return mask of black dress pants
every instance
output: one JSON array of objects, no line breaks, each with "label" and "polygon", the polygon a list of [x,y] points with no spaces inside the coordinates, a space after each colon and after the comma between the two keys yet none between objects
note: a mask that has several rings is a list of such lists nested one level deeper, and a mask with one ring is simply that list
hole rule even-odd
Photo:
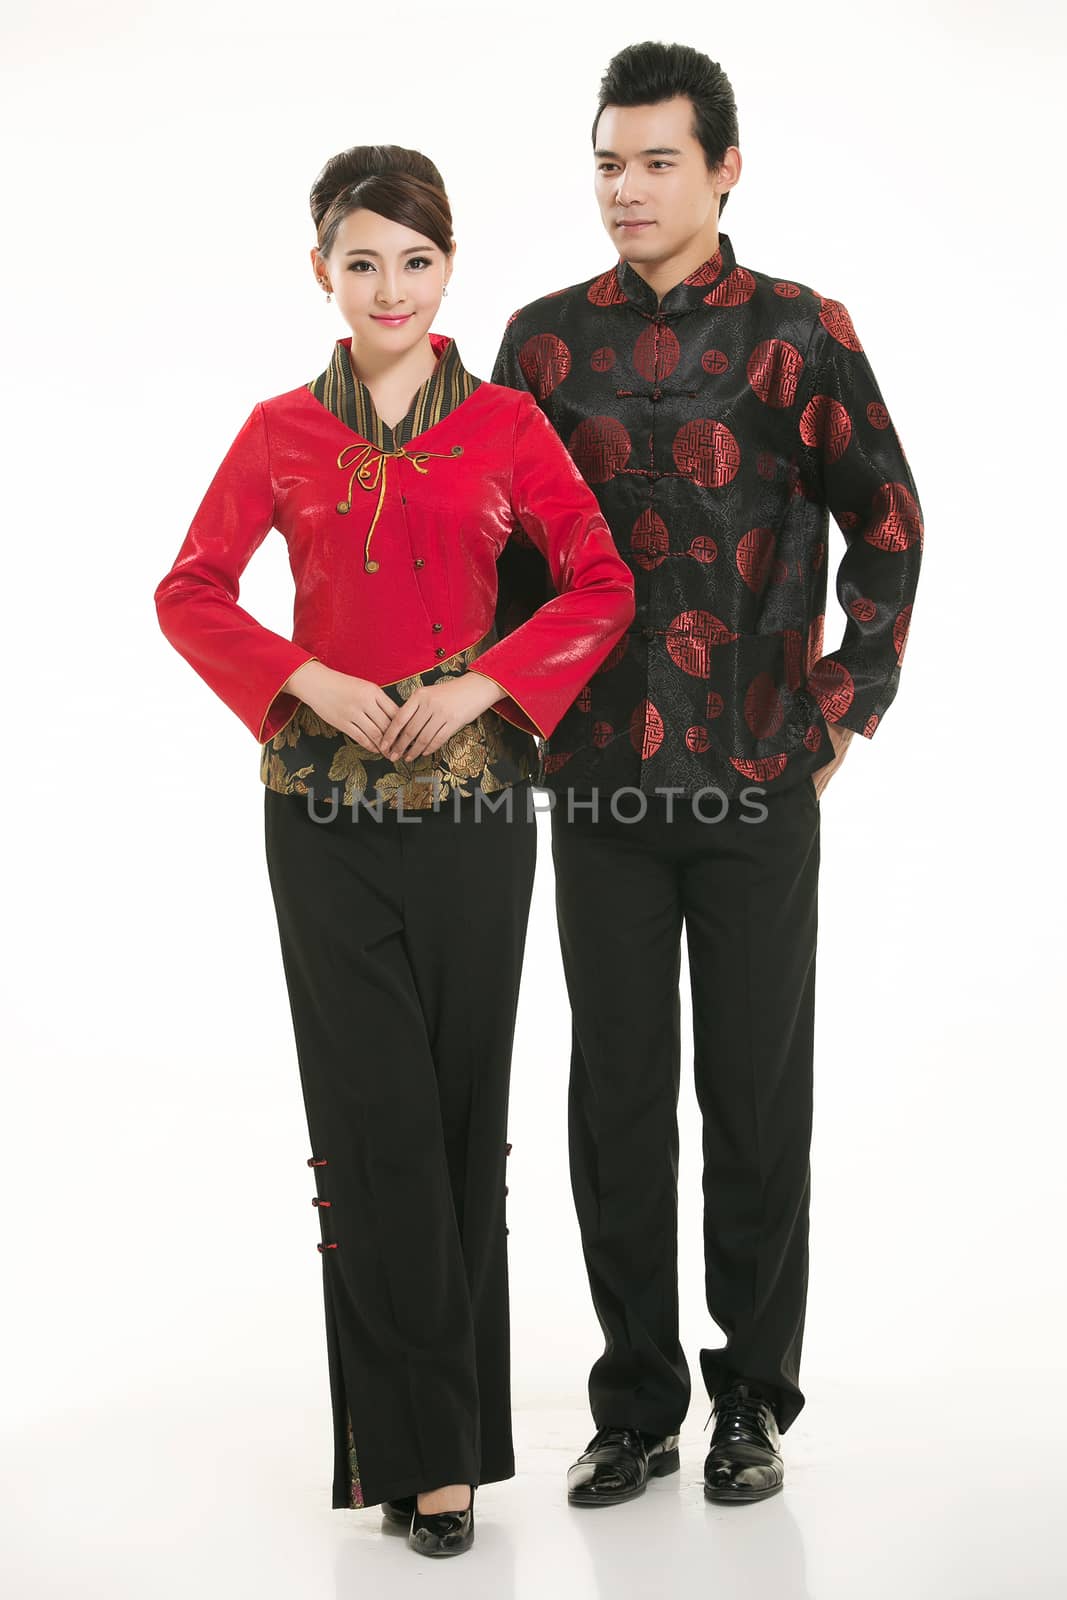
[{"label": "black dress pants", "polygon": [[[661,1436],[678,1430],[688,1410],[692,1387],[678,1327],[677,1204],[681,930],[685,924],[693,1011],[695,1088],[702,1116],[705,1282],[708,1312],[727,1337],[724,1349],[701,1349],[701,1371],[711,1397],[736,1376],[761,1384],[775,1399],[780,1428],[787,1429],[805,1403],[798,1381],[807,1287],[819,809],[812,781],[808,777],[789,790],[755,796],[757,807],[735,796],[723,821],[700,821],[688,797],[661,795],[644,796],[648,811],[636,821],[642,797],[632,790],[600,797],[597,817],[559,795],[552,819],[558,925],[573,1022],[569,1109],[571,1178],[592,1295],[606,1345],[589,1376],[589,1397],[596,1425],[627,1424]],[[697,802],[707,818],[719,816],[722,798],[713,792]]]},{"label": "black dress pants", "polygon": [[307,1118],[319,1226],[334,1441],[332,1507],[367,1506],[450,1483],[484,1483],[513,1477],[505,1204],[506,1130],[512,1045],[536,854],[536,819],[528,780],[504,795],[474,796],[432,812],[311,809],[306,798],[265,789],[265,842]]}]

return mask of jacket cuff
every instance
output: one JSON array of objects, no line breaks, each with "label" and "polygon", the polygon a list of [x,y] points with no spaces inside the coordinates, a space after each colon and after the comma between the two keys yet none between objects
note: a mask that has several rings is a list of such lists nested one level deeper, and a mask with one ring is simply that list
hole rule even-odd
[{"label": "jacket cuff", "polygon": [[498,685],[504,692],[504,698],[493,703],[489,708],[520,729],[543,739],[547,739],[549,735],[526,709],[522,707],[511,693],[499,679],[484,670],[479,659],[469,667],[469,671],[479,673]]},{"label": "jacket cuff", "polygon": [[293,721],[301,701],[298,694],[292,694],[282,690],[282,683],[288,682],[296,670],[308,661],[318,661],[318,657],[294,645],[292,658],[288,667],[277,669],[282,682],[271,696],[257,723],[253,716],[242,715],[242,722],[255,734],[260,744],[266,744],[289,723]]},{"label": "jacket cuff", "polygon": [[868,739],[872,738],[881,720],[881,715],[854,706],[833,722],[828,722],[829,726],[842,728],[860,734]]},{"label": "jacket cuff", "polygon": [[[260,744],[267,743],[289,723],[295,715],[301,701],[299,697],[289,692],[283,692],[280,687],[271,699],[260,721],[257,739]],[[281,681],[285,683],[293,672],[308,661],[321,659],[300,650],[298,659],[289,667]]]},{"label": "jacket cuff", "polygon": [[[882,717],[894,700],[899,681],[899,669],[891,678],[880,683],[860,680],[862,687],[855,690],[847,706],[836,715],[832,696],[808,687],[808,691],[829,726],[843,728],[871,740],[880,724]],[[854,686],[859,674],[849,675]],[[835,658],[826,658],[836,660],[840,666],[845,665]]]}]

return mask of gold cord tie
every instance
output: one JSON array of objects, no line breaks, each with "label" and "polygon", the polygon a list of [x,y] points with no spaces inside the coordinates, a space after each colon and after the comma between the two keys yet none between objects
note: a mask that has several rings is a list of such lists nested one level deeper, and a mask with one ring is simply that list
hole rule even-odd
[{"label": "gold cord tie", "polygon": [[365,570],[371,572],[378,571],[380,563],[370,559],[371,540],[383,505],[387,480],[387,463],[390,458],[406,458],[422,474],[428,471],[424,464],[429,458],[446,459],[457,457],[463,453],[462,445],[455,445],[450,452],[444,453],[421,450],[410,453],[403,447],[389,451],[381,450],[368,442],[356,445],[348,445],[338,454],[337,465],[343,470],[353,467],[347,486],[347,498],[337,503],[337,511],[342,514],[350,512],[353,481],[358,481],[362,488],[369,491],[379,486],[378,500],[365,543]]}]

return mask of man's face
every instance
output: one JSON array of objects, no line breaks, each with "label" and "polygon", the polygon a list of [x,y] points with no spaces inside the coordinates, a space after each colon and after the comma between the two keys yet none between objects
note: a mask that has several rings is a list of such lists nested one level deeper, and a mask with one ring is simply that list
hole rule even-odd
[{"label": "man's face", "polygon": [[594,156],[596,193],[604,225],[621,258],[632,263],[651,265],[684,254],[701,231],[717,234],[718,204],[714,173],[708,170],[703,149],[692,133],[693,109],[689,98],[682,96],[658,104],[627,107],[606,106],[598,121]]}]

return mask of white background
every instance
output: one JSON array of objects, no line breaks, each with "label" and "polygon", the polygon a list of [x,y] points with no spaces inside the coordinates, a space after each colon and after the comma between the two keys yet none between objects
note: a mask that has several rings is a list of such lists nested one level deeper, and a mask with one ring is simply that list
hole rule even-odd
[{"label": "white background", "polygon": [[[17,7],[7,1],[2,92],[6,178],[4,424],[8,945],[3,1155],[7,1512],[13,1527],[74,1512],[108,1460],[118,1495],[168,1503],[168,1432],[184,1414],[232,1436],[231,1406],[256,1424],[230,1457],[270,1484],[289,1448],[302,1452],[293,1490],[322,1506],[330,1456],[320,1267],[304,1114],[263,850],[258,745],[162,638],[151,598],[218,463],[252,404],[317,374],[346,327],[312,280],[307,189],[329,155],[356,142],[398,142],[429,153],[448,184],[459,250],[439,322],[475,373],[488,378],[507,315],[529,299],[600,272],[615,259],[593,199],[590,130],[599,78],[614,50],[648,36],[689,42],[723,63],[738,95],[743,173],[721,221],[741,264],[808,283],[849,307],[916,475],[926,524],[924,565],[899,695],[873,742],[858,738],[824,794],[810,1291],[802,1377],[811,1439],[821,1427],[811,1396],[853,1385],[850,1448],[858,1468],[892,1412],[952,1476],[954,1435],[935,1410],[939,1395],[982,1414],[983,1489],[999,1494],[996,1441],[1011,1414],[1062,1417],[1062,1088],[1063,435],[1062,14],[1038,3],[714,7],[534,5],[514,15],[455,4],[313,8],[253,3]],[[548,817],[544,817],[513,1068],[509,1214],[516,1411],[568,1415],[563,1462],[586,1443],[585,1381],[602,1341],[588,1296],[567,1175],[565,1109],[570,1025],[555,930]],[[699,1123],[688,1047],[683,1059],[680,1259],[684,1341],[694,1375],[693,1424],[707,1419],[697,1351],[720,1342],[703,1305]],[[291,628],[292,587],[282,537],[273,533],[246,572],[241,603],[280,632]],[[1042,1475],[1057,1446],[1034,1438],[1011,1471]],[[198,1464],[224,1499],[241,1469]],[[51,1593],[55,1576],[26,1574],[20,1593]],[[844,626],[830,587],[827,649]]]}]

